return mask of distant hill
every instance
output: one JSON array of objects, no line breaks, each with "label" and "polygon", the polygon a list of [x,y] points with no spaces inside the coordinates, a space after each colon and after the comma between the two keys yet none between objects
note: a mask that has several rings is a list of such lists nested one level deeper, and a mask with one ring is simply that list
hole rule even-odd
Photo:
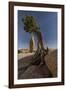
[{"label": "distant hill", "polygon": [[[23,53],[29,53],[31,51],[27,48],[23,49],[19,49],[18,51],[18,54]],[[35,48],[33,52],[37,51],[36,50]]]}]

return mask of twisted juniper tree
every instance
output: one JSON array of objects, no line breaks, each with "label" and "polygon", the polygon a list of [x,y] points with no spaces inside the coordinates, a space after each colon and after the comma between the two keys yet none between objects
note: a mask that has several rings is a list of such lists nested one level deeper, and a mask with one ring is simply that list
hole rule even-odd
[{"label": "twisted juniper tree", "polygon": [[41,63],[41,64],[45,64],[45,60],[44,59],[45,57],[48,53],[48,49],[49,48],[45,49],[43,44],[42,35],[40,31],[40,28],[35,19],[33,16],[25,16],[22,20],[24,24],[24,29],[27,33],[28,32],[33,35],[34,34],[37,38],[37,49],[33,57],[33,60],[31,64],[36,64],[37,65]]},{"label": "twisted juniper tree", "polygon": [[30,52],[34,52],[33,51],[35,45],[34,38],[34,33],[32,32],[33,28],[33,27],[38,28],[38,25],[37,27],[36,22],[33,16],[27,16],[21,20],[24,22],[24,29],[27,33],[29,30],[30,35],[31,33],[30,46]]}]

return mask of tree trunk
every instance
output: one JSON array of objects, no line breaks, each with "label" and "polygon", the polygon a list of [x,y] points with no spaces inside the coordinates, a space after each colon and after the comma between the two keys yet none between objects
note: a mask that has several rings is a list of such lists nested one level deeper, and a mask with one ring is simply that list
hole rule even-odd
[{"label": "tree trunk", "polygon": [[30,45],[30,52],[33,52],[35,48],[35,44],[34,37],[33,33],[31,33]]}]

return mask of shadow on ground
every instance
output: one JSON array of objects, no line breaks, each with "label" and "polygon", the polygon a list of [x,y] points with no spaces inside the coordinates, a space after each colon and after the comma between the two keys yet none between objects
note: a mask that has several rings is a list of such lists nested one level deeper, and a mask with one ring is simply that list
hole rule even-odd
[{"label": "shadow on ground", "polygon": [[25,57],[20,59],[19,61],[18,59],[18,79],[26,79],[39,78],[44,78],[57,77],[57,50],[55,50],[48,53],[50,54],[46,56],[45,61],[46,63],[43,65],[30,65],[27,69],[27,66],[31,63],[33,59],[32,60],[32,55],[30,56]]}]

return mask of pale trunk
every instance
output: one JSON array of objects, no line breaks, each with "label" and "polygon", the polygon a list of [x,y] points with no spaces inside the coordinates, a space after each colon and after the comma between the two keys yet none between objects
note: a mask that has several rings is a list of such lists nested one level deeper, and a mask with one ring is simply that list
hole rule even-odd
[{"label": "pale trunk", "polygon": [[33,33],[31,33],[30,45],[30,52],[33,52],[35,48],[35,44],[34,37]]}]

